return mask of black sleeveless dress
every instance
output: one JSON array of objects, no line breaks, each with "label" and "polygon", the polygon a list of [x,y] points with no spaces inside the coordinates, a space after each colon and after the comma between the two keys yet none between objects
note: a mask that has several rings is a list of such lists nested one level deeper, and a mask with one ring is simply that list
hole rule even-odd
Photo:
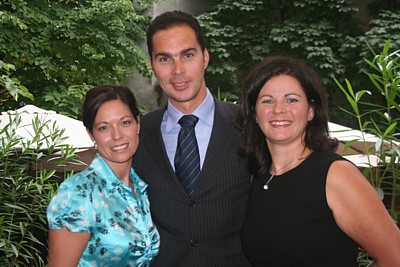
[{"label": "black sleeveless dress", "polygon": [[254,266],[266,266],[271,267],[278,266],[331,267],[358,267],[357,260],[358,245],[338,227],[326,199],[326,176],[332,162],[344,159],[333,152],[324,151],[311,154],[302,164],[282,175],[273,177],[268,190],[262,189],[271,174],[253,179],[247,214],[242,233],[242,243],[246,254]]}]

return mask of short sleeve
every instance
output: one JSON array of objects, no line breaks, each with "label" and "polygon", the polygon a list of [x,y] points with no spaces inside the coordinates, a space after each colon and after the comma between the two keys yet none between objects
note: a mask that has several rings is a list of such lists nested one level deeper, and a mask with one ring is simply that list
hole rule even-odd
[{"label": "short sleeve", "polygon": [[94,225],[95,217],[95,213],[92,201],[90,200],[87,183],[88,181],[83,180],[78,174],[77,176],[73,176],[64,181],[60,186],[57,193],[51,201],[47,209],[47,217],[50,229],[61,229],[65,227],[71,232],[90,232],[90,226]]}]

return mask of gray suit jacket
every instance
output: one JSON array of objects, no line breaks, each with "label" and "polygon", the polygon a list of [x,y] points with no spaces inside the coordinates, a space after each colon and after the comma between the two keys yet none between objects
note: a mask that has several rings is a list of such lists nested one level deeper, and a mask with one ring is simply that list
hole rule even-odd
[{"label": "gray suit jacket", "polygon": [[173,267],[188,266],[192,267],[230,266],[245,267],[250,265],[242,250],[240,234],[246,210],[250,182],[249,175],[246,169],[246,160],[238,156],[238,149],[243,140],[240,131],[234,127],[238,106],[216,100],[214,125],[202,170],[193,195],[189,198],[180,183],[171,166],[166,153],[160,129],[164,110],[158,110],[145,115],[141,120],[140,144],[134,159],[134,168],[137,172],[149,185],[147,189],[153,219],[160,233],[160,251],[152,266],[164,266]]}]

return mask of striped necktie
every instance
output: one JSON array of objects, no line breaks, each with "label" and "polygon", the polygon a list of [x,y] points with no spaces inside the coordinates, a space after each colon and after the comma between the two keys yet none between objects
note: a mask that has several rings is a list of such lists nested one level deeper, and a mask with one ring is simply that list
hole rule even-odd
[{"label": "striped necktie", "polygon": [[199,151],[195,134],[195,126],[199,119],[199,118],[193,115],[184,115],[178,122],[181,126],[180,132],[179,132],[176,152],[174,160],[175,172],[188,195],[190,196],[193,194],[194,190],[195,183],[200,173],[200,162]]}]

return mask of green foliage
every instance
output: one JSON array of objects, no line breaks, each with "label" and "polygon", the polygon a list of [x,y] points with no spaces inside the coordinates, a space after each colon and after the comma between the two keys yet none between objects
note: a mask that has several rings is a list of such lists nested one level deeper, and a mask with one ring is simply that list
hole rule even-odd
[{"label": "green foliage", "polygon": [[[369,47],[374,56],[372,60],[364,59],[370,69],[364,71],[370,82],[369,90],[355,90],[349,80],[346,80],[346,87],[342,86],[336,79],[337,84],[345,96],[351,107],[349,110],[343,109],[346,113],[355,118],[361,131],[374,134],[380,138],[372,147],[365,144],[368,155],[376,155],[379,159],[378,168],[365,168],[363,173],[375,188],[384,201],[390,213],[395,220],[399,221],[400,207],[397,203],[400,196],[400,123],[400,106],[399,102],[400,96],[400,49],[390,53],[391,44],[390,40],[384,43],[381,54],[376,54],[370,45]],[[365,251],[360,257],[359,262],[363,266],[367,266],[371,261]],[[376,100],[371,102],[366,98],[370,95]]]},{"label": "green foliage", "polygon": [[[364,59],[369,67],[369,71],[364,72],[370,81],[370,89],[355,90],[349,81],[346,79],[346,87],[342,86],[337,80],[337,84],[346,97],[351,107],[351,110],[343,110],[357,120],[358,126],[361,131],[374,134],[379,137],[379,141],[373,146],[367,148],[368,154],[375,155],[379,158],[379,168],[366,168],[364,174],[385,200],[389,211],[395,220],[399,220],[400,207],[395,204],[400,195],[400,106],[399,102],[400,96],[400,50],[390,52],[391,42],[389,39],[385,44],[380,54],[375,54],[374,50],[370,49],[374,55],[372,60]],[[371,102],[365,99],[368,95],[372,95],[377,101]]]},{"label": "green foliage", "polygon": [[[10,119],[10,123],[0,130],[1,141],[0,146],[0,266],[46,266],[47,245],[45,241],[47,234],[46,209],[56,189],[57,182],[56,168],[63,168],[66,162],[76,159],[75,149],[59,144],[65,137],[63,136],[64,130],[60,130],[48,121],[40,121],[37,117],[32,121],[33,131],[31,141],[24,140],[16,134],[16,129],[22,126],[20,117],[16,115],[15,119]],[[64,172],[61,179],[68,177],[70,173]],[[55,168],[46,168],[49,163],[53,163]]]},{"label": "green foliage", "polygon": [[342,56],[338,52],[346,37],[361,33],[353,16],[356,11],[351,0],[322,0],[276,1],[244,0],[240,1],[230,0],[214,0],[210,11],[198,17],[205,30],[209,44],[211,59],[207,74],[207,82],[211,89],[221,87],[223,95],[226,91],[238,93],[240,84],[243,77],[253,65],[268,55],[273,54],[283,54],[303,58],[318,71],[326,84],[330,84],[332,76],[342,76],[345,72],[345,67]]},{"label": "green foliage", "polygon": [[[76,88],[86,84],[95,85],[121,83],[128,77],[134,74],[132,70],[134,68],[144,75],[149,76],[151,72],[146,55],[137,43],[145,38],[145,32],[149,19],[144,13],[151,6],[152,0],[142,0],[138,1],[122,0],[95,1],[89,0],[56,0],[52,1],[42,0],[31,1],[25,0],[0,0],[0,57],[3,61],[15,66],[14,77],[24,85],[35,97],[35,104],[47,108],[64,111],[64,106],[54,106],[57,100],[52,99],[50,95],[54,92],[54,97],[65,88]],[[73,103],[74,98],[68,100]]]},{"label": "green foliage", "polygon": [[382,50],[387,40],[391,39],[392,46],[396,47],[400,47],[400,13],[398,12],[383,10],[377,16],[377,18],[370,21],[370,29],[364,35],[353,37],[348,36],[340,51],[345,57],[356,63],[354,66],[354,73],[361,73],[370,67],[368,65],[364,60],[359,59],[368,58],[370,54],[370,46],[374,51]]},{"label": "green foliage", "polygon": [[18,79],[11,76],[13,71],[15,71],[15,66],[11,64],[8,64],[0,60],[0,111],[6,109],[6,102],[12,100],[18,101],[20,95],[28,98],[33,100],[33,96],[28,90],[25,86],[21,85],[20,81]]},{"label": "green foliage", "polygon": [[393,10],[391,11],[399,10],[400,8],[400,1],[398,0],[390,0],[386,1],[378,0],[370,0],[370,2],[368,6],[368,11],[372,17],[377,17],[382,11],[383,10]]},{"label": "green foliage", "polygon": [[44,96],[45,100],[52,103],[52,105],[57,106],[60,111],[59,113],[72,117],[76,119],[80,119],[81,112],[82,106],[82,102],[87,92],[92,86],[84,84],[77,86],[70,86],[66,89],[65,86],[61,85],[51,91],[45,91]]}]

